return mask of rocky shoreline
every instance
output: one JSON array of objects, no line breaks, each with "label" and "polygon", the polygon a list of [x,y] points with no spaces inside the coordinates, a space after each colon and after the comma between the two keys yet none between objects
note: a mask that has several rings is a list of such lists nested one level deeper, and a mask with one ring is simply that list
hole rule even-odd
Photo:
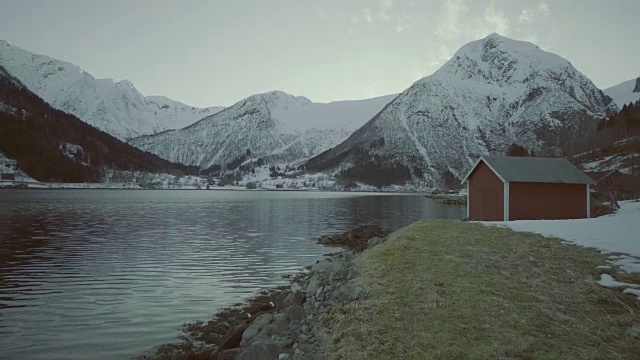
[{"label": "rocky shoreline", "polygon": [[338,235],[324,236],[317,241],[321,244],[341,247],[345,249],[329,255],[290,278],[290,285],[264,291],[242,304],[221,310],[208,323],[198,322],[186,325],[182,330],[189,336],[184,336],[180,344],[165,345],[158,347],[153,355],[140,357],[143,359],[178,359],[199,360],[262,359],[266,360],[303,359],[324,359],[325,325],[331,321],[330,313],[343,306],[366,296],[366,290],[353,283],[359,274],[354,266],[353,259],[357,254],[386,240],[388,231],[375,225],[360,225],[353,229]]},{"label": "rocky shoreline", "polygon": [[467,196],[463,195],[438,194],[428,194],[424,197],[434,199],[443,204],[452,205],[466,205],[467,201]]}]

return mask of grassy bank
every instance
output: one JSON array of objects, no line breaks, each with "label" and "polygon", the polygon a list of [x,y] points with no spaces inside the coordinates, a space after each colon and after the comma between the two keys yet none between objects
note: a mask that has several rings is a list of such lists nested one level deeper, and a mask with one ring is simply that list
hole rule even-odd
[{"label": "grassy bank", "polygon": [[500,358],[549,358],[600,359],[637,358],[640,347],[640,307],[636,299],[602,287],[593,281],[597,276],[596,266],[605,264],[606,257],[593,250],[561,244],[560,241],[500,228],[486,228],[479,224],[441,221],[424,221],[413,224],[391,235],[387,242],[364,253],[355,262],[361,274],[357,281],[370,290],[367,299],[335,311],[329,324],[329,342],[327,352],[331,358],[361,359]]}]

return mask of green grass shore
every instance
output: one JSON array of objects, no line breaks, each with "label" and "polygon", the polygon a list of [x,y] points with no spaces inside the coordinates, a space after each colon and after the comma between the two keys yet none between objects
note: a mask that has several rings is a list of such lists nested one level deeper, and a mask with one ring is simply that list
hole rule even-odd
[{"label": "green grass shore", "polygon": [[542,236],[457,221],[421,221],[393,233],[386,242],[365,252],[355,260],[361,274],[356,281],[369,291],[366,298],[334,311],[326,323],[326,355],[333,359],[635,359],[640,358],[640,305],[635,298],[597,284],[599,265],[606,264],[607,257],[594,250],[565,244]]}]

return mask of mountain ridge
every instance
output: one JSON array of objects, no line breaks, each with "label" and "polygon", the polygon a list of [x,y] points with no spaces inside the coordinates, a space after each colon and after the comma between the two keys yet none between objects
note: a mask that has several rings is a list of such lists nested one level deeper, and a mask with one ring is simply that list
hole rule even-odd
[{"label": "mountain ridge", "polygon": [[86,123],[75,116],[54,108],[0,66],[0,133],[2,137],[0,144],[0,152],[9,158],[17,160],[18,167],[36,180],[58,182],[101,182],[107,177],[107,173],[120,172],[167,173],[175,175],[181,175],[197,173],[197,169],[179,164],[175,164],[133,147],[110,135]]},{"label": "mountain ridge", "polygon": [[209,115],[216,113],[225,107],[216,106],[205,108],[194,107],[163,96],[143,96],[128,79],[117,81],[111,78],[97,79],[76,64],[27,51],[4,40],[0,40],[0,65],[30,89],[54,107],[74,115],[86,122],[123,140],[146,134],[150,134],[164,130],[181,128]]},{"label": "mountain ridge", "polygon": [[[461,178],[479,155],[503,153],[511,143],[517,143],[536,151],[561,151],[560,147],[595,127],[596,120],[617,110],[615,104],[585,76],[573,67],[570,62],[557,55],[542,50],[535,44],[509,39],[496,34],[465,44],[435,73],[418,80],[402,93],[383,110],[341,144],[309,160],[306,167],[312,171],[329,171],[343,176],[348,181],[359,181],[383,186],[408,181],[426,182],[430,187]],[[385,174],[384,179],[376,179],[377,174]]]},{"label": "mountain ridge", "polygon": [[227,164],[234,163],[249,151],[255,159],[260,158],[264,160],[290,163],[302,161],[341,142],[397,95],[393,94],[362,100],[340,101],[325,103],[315,103],[305,97],[291,95],[281,91],[271,91],[264,93],[251,95],[218,113],[205,118],[185,128],[137,138],[130,140],[131,144],[169,160],[186,164],[209,168],[215,165],[223,167]]},{"label": "mountain ridge", "polygon": [[623,106],[640,100],[640,75],[639,77],[625,81],[621,83],[608,88],[602,91],[609,96],[614,99],[619,108],[622,108]]}]

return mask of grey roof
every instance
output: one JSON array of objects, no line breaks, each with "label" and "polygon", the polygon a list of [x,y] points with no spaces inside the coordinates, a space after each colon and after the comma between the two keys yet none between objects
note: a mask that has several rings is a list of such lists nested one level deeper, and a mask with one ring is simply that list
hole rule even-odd
[{"label": "grey roof", "polygon": [[493,156],[482,156],[481,158],[503,181],[512,182],[564,183],[571,184],[594,184],[595,182],[569,161],[561,158],[543,158],[521,157]]}]

